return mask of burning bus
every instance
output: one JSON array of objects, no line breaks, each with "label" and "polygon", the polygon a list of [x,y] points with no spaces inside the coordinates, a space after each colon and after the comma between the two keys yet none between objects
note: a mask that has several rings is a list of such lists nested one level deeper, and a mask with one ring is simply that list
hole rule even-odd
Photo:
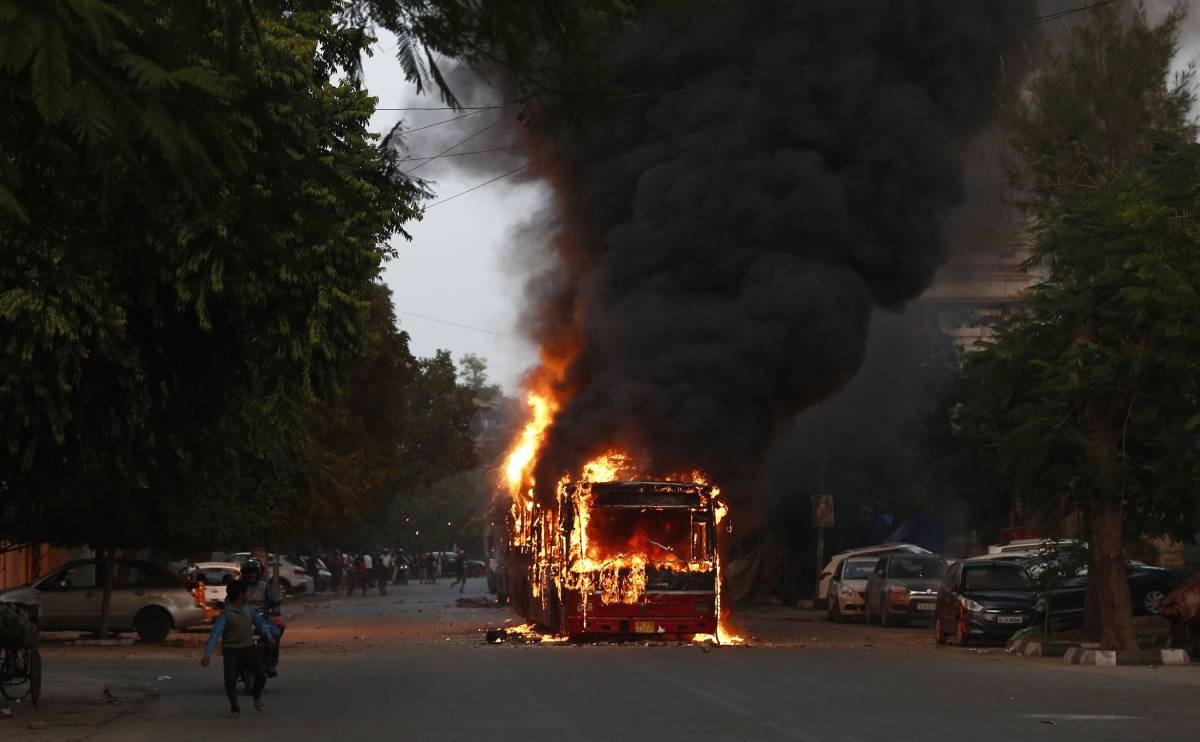
[{"label": "burning bus", "polygon": [[612,450],[582,465],[578,476],[562,476],[553,488],[538,488],[534,474],[546,433],[559,407],[553,397],[529,393],[529,418],[505,460],[504,471],[509,498],[505,537],[494,553],[502,556],[497,593],[505,593],[516,613],[562,637],[612,636],[711,639],[724,644],[741,642],[721,629],[720,535],[730,529],[720,490],[697,471],[687,475],[649,476],[619,451]]},{"label": "burning bus", "polygon": [[530,498],[513,502],[506,556],[506,589],[515,612],[566,637],[608,636],[681,638],[714,637],[719,635],[720,593],[718,534],[725,512],[718,488],[701,481],[649,481],[611,477],[625,461],[612,455],[585,466],[585,476],[575,480],[565,478],[558,483],[555,505],[545,508]]}]

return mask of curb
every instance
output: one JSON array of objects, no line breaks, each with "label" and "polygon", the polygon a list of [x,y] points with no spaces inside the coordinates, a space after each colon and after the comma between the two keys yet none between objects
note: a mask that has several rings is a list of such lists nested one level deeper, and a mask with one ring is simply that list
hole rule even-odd
[{"label": "curb", "polygon": [[1042,656],[1042,642],[1034,640],[1018,639],[1014,639],[1009,641],[1006,647],[1007,654],[1035,657]]},{"label": "curb", "polygon": [[1026,639],[1013,639],[1008,642],[1005,650],[1008,654],[1032,657],[1062,657],[1072,649],[1076,649],[1080,645],[1067,642],[1057,641],[1044,642],[1040,640]]},{"label": "curb", "polygon": [[1113,666],[1144,665],[1183,665],[1191,663],[1187,651],[1180,649],[1155,649],[1126,651],[1100,650],[1077,648],[1070,648],[1063,656],[1064,662],[1077,665]]}]

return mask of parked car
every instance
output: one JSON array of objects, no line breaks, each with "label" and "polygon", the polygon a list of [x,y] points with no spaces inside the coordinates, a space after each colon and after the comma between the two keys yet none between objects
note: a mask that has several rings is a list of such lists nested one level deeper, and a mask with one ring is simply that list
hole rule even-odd
[{"label": "parked car", "polygon": [[935,555],[899,553],[879,557],[868,577],[865,602],[865,613],[868,624],[877,621],[885,627],[908,622],[915,618],[933,618],[938,588],[947,563]]},{"label": "parked car", "polygon": [[900,552],[918,554],[928,554],[933,553],[928,550],[912,544],[898,543],[900,544],[884,544],[855,548],[838,553],[831,558],[819,575],[819,579],[817,600],[818,604],[827,605],[829,582],[837,566],[846,559],[853,556],[873,556],[877,557],[884,554]]},{"label": "parked car", "polygon": [[480,560],[469,559],[465,561],[466,572],[468,577],[483,577],[487,575],[488,569],[486,564]]},{"label": "parked car", "polygon": [[[279,575],[280,587],[285,594],[301,594],[314,592],[315,582],[303,566],[292,561],[287,557],[270,554],[265,565],[266,574],[262,575],[266,579],[273,579],[273,564],[277,562],[279,566]],[[232,555],[232,559],[240,564],[252,556],[251,552],[238,552]]]},{"label": "parked car", "polygon": [[951,642],[962,645],[977,639],[1004,641],[1017,631],[1038,622],[1046,605],[1038,596],[1029,573],[1023,564],[1001,560],[973,559],[956,563],[947,569],[939,586],[933,623],[935,640],[940,644]]},{"label": "parked car", "polygon": [[[117,559],[113,561],[113,585],[109,615],[109,629],[115,632],[136,631],[143,641],[158,642],[166,638],[172,629],[181,630],[200,624],[205,620],[204,587],[198,583],[189,583],[155,564],[141,560]],[[45,631],[95,631],[99,629],[103,591],[99,559],[71,561],[26,586],[0,592],[0,601],[38,605],[38,626]]]},{"label": "parked car", "polygon": [[[1185,573],[1130,561],[1126,563],[1127,580],[1134,614],[1155,615],[1162,611],[1168,594],[1187,577]],[[1082,624],[1088,579],[1088,566],[1082,563],[1071,575],[1067,575],[1047,595],[1051,621],[1056,629],[1074,628]],[[1025,564],[1035,579],[1041,571],[1053,566],[1054,561],[1049,559],[1032,559]]]},{"label": "parked car", "polygon": [[226,590],[228,584],[240,578],[241,568],[240,563],[226,562],[198,562],[190,565],[181,572],[181,576],[186,580],[194,580],[205,584],[205,604],[213,608],[219,609],[224,606]]},{"label": "parked car", "polygon": [[835,569],[830,581],[828,605],[829,621],[844,621],[855,616],[863,617],[866,600],[866,590],[868,578],[875,567],[877,559],[873,557],[851,557],[840,562]]}]

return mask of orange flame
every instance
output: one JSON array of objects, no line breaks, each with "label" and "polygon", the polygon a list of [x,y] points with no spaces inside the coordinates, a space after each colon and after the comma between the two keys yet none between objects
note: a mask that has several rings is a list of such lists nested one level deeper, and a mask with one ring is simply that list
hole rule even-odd
[{"label": "orange flame", "polygon": [[[743,640],[726,630],[722,622],[720,557],[691,561],[676,550],[663,548],[644,533],[623,534],[611,543],[599,543],[589,529],[592,518],[590,495],[585,487],[568,494],[566,485],[616,481],[635,481],[644,476],[624,453],[612,449],[582,464],[577,478],[564,473],[557,486],[558,508],[569,498],[575,515],[565,545],[546,528],[551,519],[541,516],[543,504],[536,502],[534,473],[548,430],[561,406],[551,393],[531,391],[526,399],[528,419],[508,452],[503,468],[504,483],[511,499],[510,511],[512,518],[511,544],[534,547],[534,579],[530,580],[531,597],[545,604],[552,597],[543,593],[544,578],[549,577],[558,590],[580,591],[585,624],[587,620],[587,596],[597,593],[601,604],[635,604],[645,597],[648,569],[715,573],[715,609],[719,624],[715,635],[697,635],[697,641],[708,638],[720,644],[739,644]],[[651,479],[707,485],[708,479],[700,471]],[[728,511],[714,486],[711,493],[714,519],[719,531]],[[560,573],[553,565],[557,563],[566,568]]]}]

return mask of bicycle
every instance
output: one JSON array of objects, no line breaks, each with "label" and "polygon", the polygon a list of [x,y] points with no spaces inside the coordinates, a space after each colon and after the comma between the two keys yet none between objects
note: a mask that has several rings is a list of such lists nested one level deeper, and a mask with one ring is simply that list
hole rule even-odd
[{"label": "bicycle", "polygon": [[19,701],[29,696],[33,706],[37,706],[40,698],[42,675],[42,661],[40,652],[36,646],[0,646],[0,695],[10,701]]},{"label": "bicycle", "polygon": [[38,647],[39,634],[37,624],[38,606],[11,603],[0,604],[0,696],[10,701],[18,701],[30,696],[33,706],[39,704],[42,675],[42,660]]}]

